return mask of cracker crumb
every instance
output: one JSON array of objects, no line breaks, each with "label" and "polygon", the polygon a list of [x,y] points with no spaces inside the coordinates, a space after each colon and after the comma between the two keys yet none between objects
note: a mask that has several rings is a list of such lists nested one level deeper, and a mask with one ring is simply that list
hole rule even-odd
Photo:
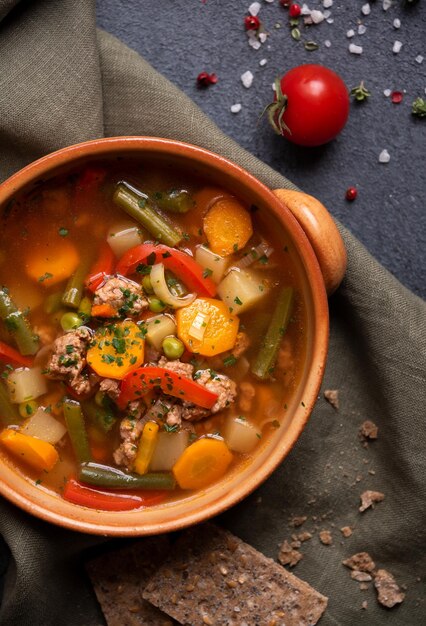
[{"label": "cracker crumb", "polygon": [[359,586],[360,590],[368,590],[370,587],[368,583],[364,582],[362,583],[360,583]]},{"label": "cracker crumb", "polygon": [[299,551],[295,549],[289,544],[287,540],[285,540],[280,547],[278,558],[279,562],[283,565],[290,565],[288,566],[293,567],[304,557]]},{"label": "cracker crumb", "polygon": [[353,532],[353,529],[349,526],[345,526],[340,529],[340,530],[342,534],[345,538],[347,538],[351,536]]},{"label": "cracker crumb", "polygon": [[319,534],[319,538],[322,544],[325,545],[332,545],[333,541],[333,539],[330,531],[328,530],[321,530]]},{"label": "cracker crumb", "polygon": [[388,608],[391,608],[397,604],[402,603],[405,597],[405,595],[398,586],[392,574],[386,570],[380,569],[375,573],[374,584],[378,594],[378,602],[382,605]]},{"label": "cracker crumb", "polygon": [[359,582],[369,582],[372,580],[372,576],[368,572],[364,572],[359,570],[353,570],[351,573],[351,578],[356,581]]},{"label": "cracker crumb", "polygon": [[291,526],[296,527],[294,528],[299,527],[303,525],[307,519],[307,516],[296,516],[292,518],[289,524]]},{"label": "cracker crumb", "polygon": [[307,541],[311,539],[313,535],[309,532],[305,531],[303,532],[298,534],[297,537],[299,541],[303,542]]},{"label": "cracker crumb", "polygon": [[361,425],[359,429],[359,434],[360,438],[365,440],[367,439],[372,440],[376,440],[378,435],[378,428],[371,420],[365,420]]},{"label": "cracker crumb", "polygon": [[368,602],[365,600],[364,600],[361,605],[361,609],[366,610],[368,607]]},{"label": "cracker crumb", "polygon": [[343,565],[344,565],[352,570],[355,570],[365,572],[372,572],[375,568],[375,563],[367,552],[360,552],[353,555],[346,560],[342,561]]},{"label": "cracker crumb", "polygon": [[363,512],[370,507],[373,507],[374,503],[382,502],[385,498],[385,496],[382,492],[367,490],[361,494],[360,499],[361,497],[361,505],[358,511]]},{"label": "cracker crumb", "polygon": [[339,390],[335,389],[336,390],[328,389],[326,391],[325,389],[323,394],[325,399],[329,402],[334,409],[338,410],[339,408]]}]

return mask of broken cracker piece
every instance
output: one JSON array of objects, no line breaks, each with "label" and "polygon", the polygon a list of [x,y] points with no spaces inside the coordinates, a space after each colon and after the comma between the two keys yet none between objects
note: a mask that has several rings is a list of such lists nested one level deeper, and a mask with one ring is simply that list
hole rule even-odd
[{"label": "broken cracker piece", "polygon": [[372,572],[375,568],[375,564],[370,555],[366,552],[361,552],[353,555],[347,559],[342,562],[345,566],[353,570],[356,570],[364,572]]},{"label": "broken cracker piece", "polygon": [[359,507],[359,511],[362,512],[372,506],[376,503],[383,501],[385,499],[385,495],[381,492],[368,490],[361,494],[360,499],[361,497],[361,506]]},{"label": "broken cracker piece", "polygon": [[291,544],[286,540],[285,540],[280,547],[278,559],[282,565],[288,565],[293,568],[304,556]]},{"label": "broken cracker piece", "polygon": [[304,531],[297,535],[297,537],[300,542],[304,542],[309,540],[311,539],[313,535],[310,532]]},{"label": "broken cracker piece", "polygon": [[402,603],[405,597],[405,595],[398,586],[392,574],[386,570],[380,569],[375,573],[374,582],[378,595],[378,602],[387,608],[391,608],[397,604]]},{"label": "broken cracker piece", "polygon": [[359,430],[359,434],[360,438],[365,440],[368,439],[373,440],[377,439],[378,433],[378,428],[371,420],[365,420],[361,425]]},{"label": "broken cracker piece", "polygon": [[280,626],[304,626],[317,624],[327,605],[327,598],[268,558],[227,531],[209,523],[195,526],[183,533],[171,549],[168,559],[151,579],[142,596],[183,624],[202,626],[209,624],[216,626],[237,626],[243,624],[274,624]]},{"label": "broken cracker piece", "polygon": [[95,592],[108,626],[172,626],[177,623],[157,608],[142,598],[141,591],[147,582],[166,557],[171,545],[166,535],[144,539],[123,548],[106,553],[88,562],[86,568],[94,588]]},{"label": "broken cracker piece", "polygon": [[342,527],[340,530],[343,536],[346,538],[350,537],[353,533],[353,529],[349,526],[344,526],[346,527]]},{"label": "broken cracker piece", "polygon": [[335,410],[339,410],[339,392],[338,390],[334,390],[328,389],[329,390],[324,390],[323,394],[325,399],[331,404]]},{"label": "broken cracker piece", "polygon": [[325,545],[332,545],[333,541],[333,539],[330,531],[328,530],[323,530],[319,532],[319,538],[322,544]]},{"label": "broken cracker piece", "polygon": [[358,570],[355,570],[351,571],[351,578],[357,581],[358,582],[370,582],[372,579],[372,575],[367,572]]}]

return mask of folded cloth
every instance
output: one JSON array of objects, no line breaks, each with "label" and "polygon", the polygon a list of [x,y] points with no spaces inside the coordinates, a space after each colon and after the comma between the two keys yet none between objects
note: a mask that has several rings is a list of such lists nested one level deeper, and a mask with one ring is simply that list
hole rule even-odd
[{"label": "folded cloth", "polygon": [[[300,529],[291,529],[287,522],[294,516],[308,516],[302,529],[316,534],[299,549],[305,554],[294,572],[331,599],[322,625],[357,624],[363,616],[368,624],[420,624],[424,618],[425,586],[419,580],[426,572],[426,528],[424,510],[426,483],[424,408],[426,404],[426,362],[425,304],[396,281],[345,228],[340,227],[348,252],[348,271],[342,286],[330,301],[331,327],[330,350],[323,388],[339,389],[340,407],[337,411],[321,397],[301,438],[285,462],[260,489],[217,521],[268,556],[277,557],[278,544]],[[0,0],[0,176],[2,180],[30,161],[60,147],[104,135],[147,135],[173,138],[197,144],[226,156],[251,172],[271,188],[295,187],[287,180],[230,140],[184,95],[133,52],[107,33],[96,31],[94,3],[87,0]],[[0,625],[89,626],[104,623],[81,566],[89,547],[103,540],[56,528],[0,501],[0,531],[11,553],[0,614]],[[340,562],[360,550],[369,552],[378,567],[389,570],[400,584],[407,584],[407,596],[403,604],[387,612],[377,604],[374,589],[362,591]],[[373,509],[359,513],[359,494],[368,489],[384,492],[386,498]],[[365,448],[358,440],[359,425],[368,418],[379,427],[378,439]],[[333,545],[322,545],[316,533],[322,529],[331,530]],[[345,539],[339,529],[351,525],[354,534]],[[359,612],[363,601],[368,601],[367,614]]]}]

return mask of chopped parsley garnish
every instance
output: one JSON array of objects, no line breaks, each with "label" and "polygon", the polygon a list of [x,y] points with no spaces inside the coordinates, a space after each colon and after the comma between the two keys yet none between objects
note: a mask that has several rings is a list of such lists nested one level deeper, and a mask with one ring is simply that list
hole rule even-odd
[{"label": "chopped parsley garnish", "polygon": [[164,425],[164,430],[169,433],[176,432],[178,431],[178,424],[170,425],[166,423]]},{"label": "chopped parsley garnish", "polygon": [[271,424],[273,428],[277,428],[276,429],[280,427],[280,422],[277,420],[273,420]]},{"label": "chopped parsley garnish", "polygon": [[166,251],[166,252],[162,254],[162,256],[164,259],[168,258],[172,256],[170,252]]},{"label": "chopped parsley garnish", "polygon": [[58,229],[58,232],[61,237],[66,237],[69,233],[68,229],[62,227]]},{"label": "chopped parsley garnish", "polygon": [[151,271],[151,267],[145,264],[141,263],[136,266],[136,272],[143,275],[149,275]]},{"label": "chopped parsley garnish", "polygon": [[102,361],[108,364],[110,364],[114,362],[116,360],[114,356],[109,354],[103,354],[101,358],[102,358]]},{"label": "chopped parsley garnish", "polygon": [[120,338],[114,337],[112,340],[112,344],[118,354],[124,354],[126,350],[126,342],[124,338]]},{"label": "chopped parsley garnish", "polygon": [[232,354],[230,354],[230,355],[224,358],[223,361],[224,366],[227,367],[233,366],[237,361],[236,357]]},{"label": "chopped parsley garnish", "polygon": [[262,264],[267,264],[268,262],[268,258],[265,254],[260,257],[259,257],[258,261]]},{"label": "chopped parsley garnish", "polygon": [[234,252],[237,252],[239,249],[239,247],[237,243],[235,243],[234,242],[233,247]]},{"label": "chopped parsley garnish", "polygon": [[74,350],[74,346],[70,344],[66,345],[66,352],[67,354],[71,354]]},{"label": "chopped parsley garnish", "polygon": [[213,271],[209,268],[205,268],[203,272],[203,277],[206,278],[210,277],[213,273]]},{"label": "chopped parsley garnish", "polygon": [[152,266],[153,265],[155,264],[156,260],[156,254],[157,253],[153,252],[152,253],[148,255],[147,260],[148,265]]},{"label": "chopped parsley garnish", "polygon": [[46,272],[46,273],[38,278],[38,282],[43,282],[43,281],[53,277],[53,274]]},{"label": "chopped parsley garnish", "polygon": [[234,299],[234,302],[238,305],[242,305],[243,303],[237,295]]},{"label": "chopped parsley garnish", "polygon": [[147,201],[147,199],[145,198],[141,198],[138,200],[138,204],[139,208],[145,208]]}]

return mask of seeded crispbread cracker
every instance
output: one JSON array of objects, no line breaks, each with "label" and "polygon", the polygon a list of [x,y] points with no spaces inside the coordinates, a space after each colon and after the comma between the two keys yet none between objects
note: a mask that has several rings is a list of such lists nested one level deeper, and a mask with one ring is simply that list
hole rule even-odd
[{"label": "seeded crispbread cracker", "polygon": [[264,626],[312,626],[318,622],[327,605],[327,598],[268,558],[230,533],[211,524],[203,524],[185,531],[172,548],[168,557],[146,586],[143,597],[181,623],[196,626],[212,625],[217,626],[252,626],[256,624]]},{"label": "seeded crispbread cracker", "polygon": [[167,536],[145,538],[126,547],[103,554],[87,563],[86,567],[108,626],[172,626],[177,623],[141,597],[142,592],[147,582],[163,561],[168,553],[170,544]]}]

